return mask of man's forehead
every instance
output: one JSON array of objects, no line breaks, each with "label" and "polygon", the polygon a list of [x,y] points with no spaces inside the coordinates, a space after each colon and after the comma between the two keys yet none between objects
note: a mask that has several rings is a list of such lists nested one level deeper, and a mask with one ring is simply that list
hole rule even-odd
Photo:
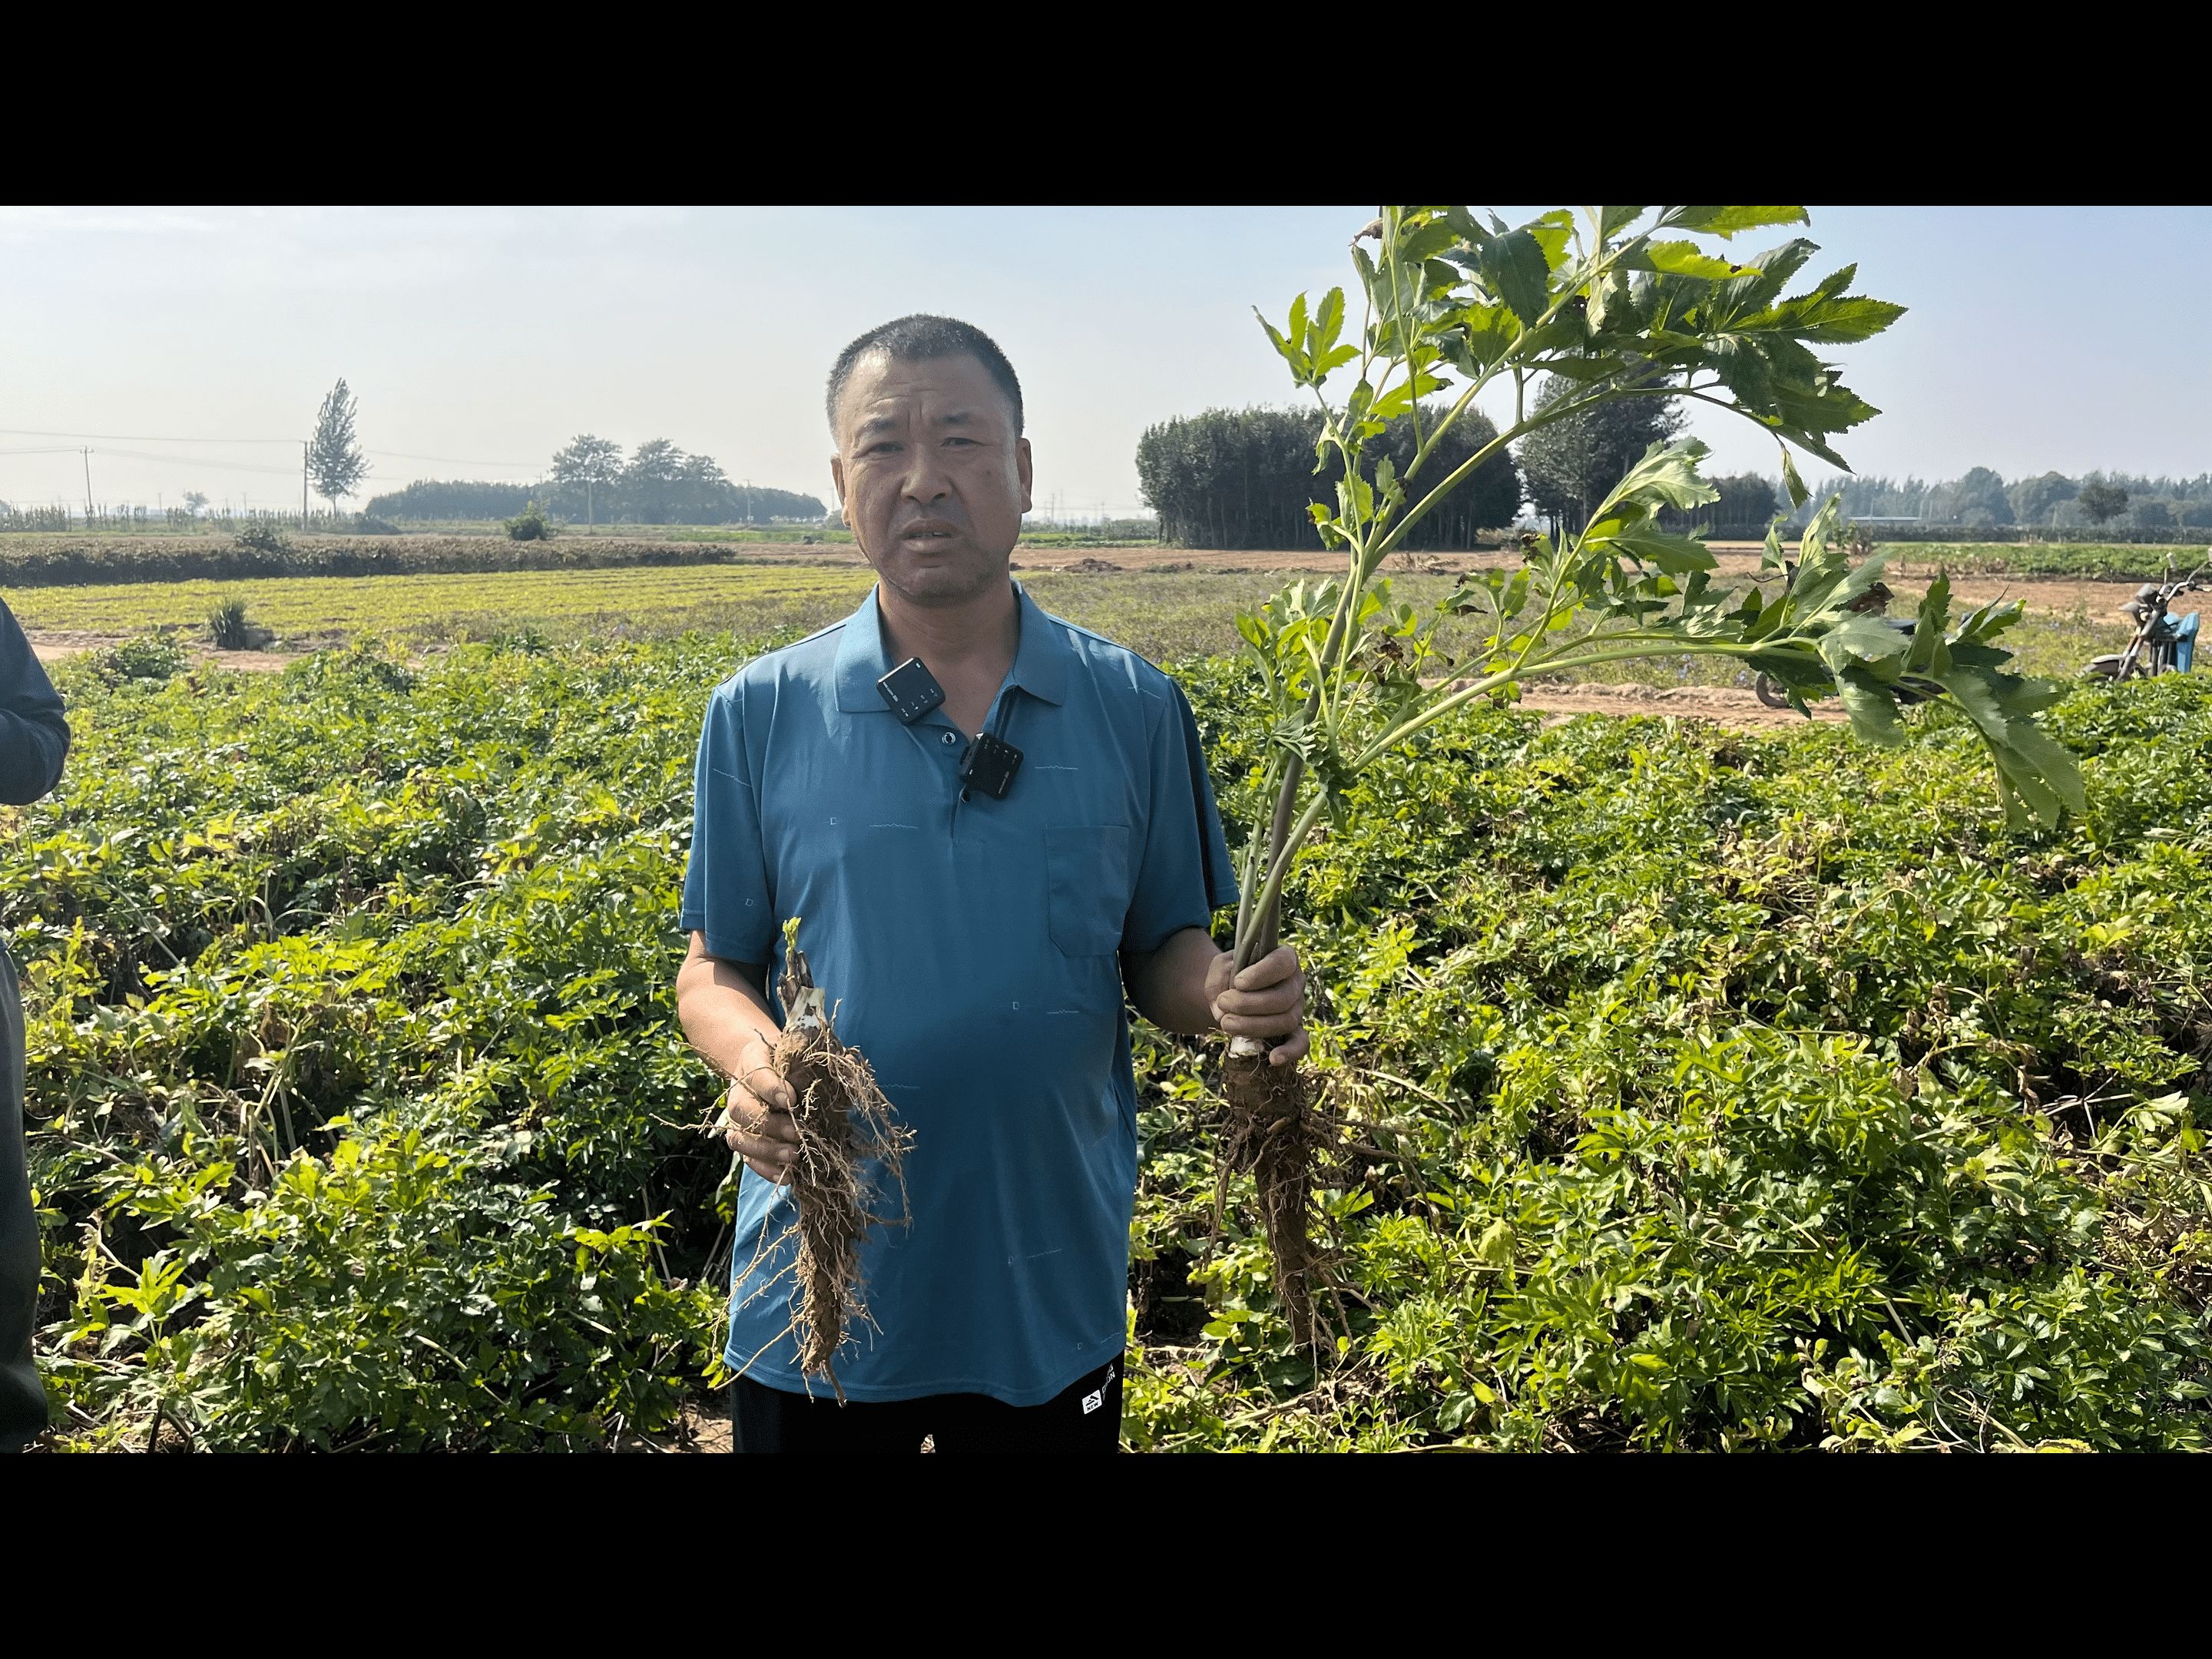
[{"label": "man's forehead", "polygon": [[979,424],[1006,418],[1005,398],[982,363],[966,355],[909,362],[892,361],[878,353],[857,364],[841,399],[842,418],[855,422],[858,432],[908,424],[918,417],[933,425]]}]

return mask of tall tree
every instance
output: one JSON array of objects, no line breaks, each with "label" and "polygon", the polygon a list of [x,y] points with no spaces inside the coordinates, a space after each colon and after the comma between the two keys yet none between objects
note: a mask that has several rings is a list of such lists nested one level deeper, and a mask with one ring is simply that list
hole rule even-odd
[{"label": "tall tree", "polygon": [[679,521],[702,524],[728,513],[734,491],[720,465],[711,457],[696,453],[683,453],[671,486],[671,498]]},{"label": "tall tree", "polygon": [[2018,480],[2007,488],[2013,523],[2027,527],[2050,524],[2052,512],[2060,503],[2075,497],[2079,488],[2073,480],[2052,471],[2036,477]]},{"label": "tall tree", "polygon": [[[1134,457],[1142,498],[1160,514],[1162,539],[1175,544],[1233,549],[1299,548],[1311,532],[1310,504],[1333,501],[1339,471],[1316,469],[1316,441],[1321,433],[1321,416],[1313,410],[1212,410],[1155,424],[1141,435]],[[1510,455],[1498,453],[1480,467],[1443,510],[1429,514],[1401,544],[1409,549],[1472,548],[1478,531],[1510,525],[1519,511],[1522,485]],[[1431,459],[1447,470],[1468,460],[1496,434],[1480,411],[1468,411],[1446,435]],[[1389,422],[1378,442],[1401,468],[1410,465],[1418,446],[1410,414]],[[1443,411],[1424,406],[1422,432],[1433,434]]]},{"label": "tall tree", "polygon": [[[1655,395],[1625,398],[1534,428],[1519,445],[1518,456],[1529,500],[1553,525],[1555,533],[1581,531],[1591,511],[1655,443],[1663,443],[1680,431],[1685,422],[1669,398]],[[1566,398],[1586,394],[1590,388],[1550,375],[1539,386],[1534,407],[1538,415]]]},{"label": "tall tree", "polygon": [[2013,508],[2003,477],[1990,468],[1977,466],[1936,491],[1935,516],[1938,520],[1976,528],[2011,523]]},{"label": "tall tree", "polygon": [[599,503],[622,476],[623,447],[591,434],[580,434],[552,458],[551,476],[568,493],[582,493],[586,508],[587,526],[593,525]]},{"label": "tall tree", "polygon": [[640,444],[621,477],[625,506],[634,516],[652,523],[667,523],[669,496],[686,459],[684,453],[669,441],[656,438]]},{"label": "tall tree", "polygon": [[2095,525],[2101,526],[2126,510],[2130,497],[2128,490],[2100,477],[2094,477],[2080,489],[2076,500],[2080,508]]},{"label": "tall tree", "polygon": [[[1524,495],[1523,479],[1510,452],[1501,449],[1473,473],[1439,507],[1425,516],[1400,544],[1406,549],[1471,549],[1478,545],[1477,532],[1510,526],[1519,518]],[[1465,410],[1432,451],[1428,464],[1440,475],[1453,472],[1497,438],[1497,429],[1488,416],[1476,410]],[[1401,476],[1412,467],[1421,442],[1436,433],[1449,407],[1446,403],[1423,404],[1418,429],[1413,417],[1404,414],[1391,421],[1375,447],[1389,456]]]},{"label": "tall tree", "polygon": [[1777,514],[1778,503],[1771,481],[1753,473],[1711,477],[1708,481],[1718,493],[1715,501],[1686,509],[1662,508],[1657,520],[1665,529],[1681,532],[1700,528],[1736,535],[1761,536]]},{"label": "tall tree", "polygon": [[368,464],[357,441],[356,424],[357,405],[344,380],[341,379],[322,404],[307,453],[307,471],[317,493],[327,499],[335,514],[339,497],[350,494],[368,472]]}]

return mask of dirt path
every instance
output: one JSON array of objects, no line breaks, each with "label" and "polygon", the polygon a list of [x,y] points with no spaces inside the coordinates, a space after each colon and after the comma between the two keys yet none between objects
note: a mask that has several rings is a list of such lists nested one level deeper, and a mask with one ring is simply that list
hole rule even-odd
[{"label": "dirt path", "polygon": [[[39,661],[54,662],[86,651],[107,648],[119,642],[124,635],[79,630],[30,630],[25,632]],[[204,646],[191,647],[194,663],[256,672],[277,672],[300,659],[300,653],[254,651],[221,651]]]},{"label": "dirt path", "polygon": [[[1803,726],[1807,720],[1794,711],[1768,709],[1749,689],[1695,686],[1658,688],[1638,685],[1584,683],[1572,685],[1526,689],[1521,706],[1562,720],[1578,714],[1665,715],[1709,720],[1737,730],[1789,729]],[[1822,723],[1839,723],[1848,719],[1839,707],[1814,704],[1813,719]]]}]

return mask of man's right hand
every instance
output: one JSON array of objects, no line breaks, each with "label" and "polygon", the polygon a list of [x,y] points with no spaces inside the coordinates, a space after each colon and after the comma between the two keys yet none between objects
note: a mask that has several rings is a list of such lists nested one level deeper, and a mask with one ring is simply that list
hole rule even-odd
[{"label": "man's right hand", "polygon": [[796,1102],[789,1087],[774,1068],[769,1045],[756,1037],[741,1051],[738,1071],[728,1091],[722,1121],[726,1142],[757,1176],[780,1184],[788,1182],[800,1138],[792,1115]]}]

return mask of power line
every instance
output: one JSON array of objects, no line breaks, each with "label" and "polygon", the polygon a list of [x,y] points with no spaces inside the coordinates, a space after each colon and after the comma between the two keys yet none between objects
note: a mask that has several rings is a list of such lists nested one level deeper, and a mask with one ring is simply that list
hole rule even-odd
[{"label": "power line", "polygon": [[289,477],[298,476],[299,468],[238,462],[184,455],[164,455],[125,449],[106,448],[96,452],[105,456],[125,458],[155,463],[198,466],[212,469],[270,474]]},{"label": "power line", "polygon": [[366,448],[364,453],[393,458],[432,461],[450,465],[495,467],[529,471],[542,469],[542,463],[525,463],[428,455]]},{"label": "power line", "polygon": [[261,444],[265,443],[295,443],[301,441],[296,436],[281,439],[269,438],[172,437],[152,434],[122,434],[0,428],[0,434],[9,435],[57,436],[119,441],[142,441]]},{"label": "power line", "polygon": [[[42,429],[0,428],[0,434],[13,435],[57,436],[109,441],[220,444],[296,444],[300,438],[242,438],[103,434]],[[521,471],[539,471],[540,464],[468,458],[459,458],[366,448],[364,453],[392,458],[432,461],[447,465],[488,466]],[[62,451],[3,450],[0,453],[60,453]]]}]

